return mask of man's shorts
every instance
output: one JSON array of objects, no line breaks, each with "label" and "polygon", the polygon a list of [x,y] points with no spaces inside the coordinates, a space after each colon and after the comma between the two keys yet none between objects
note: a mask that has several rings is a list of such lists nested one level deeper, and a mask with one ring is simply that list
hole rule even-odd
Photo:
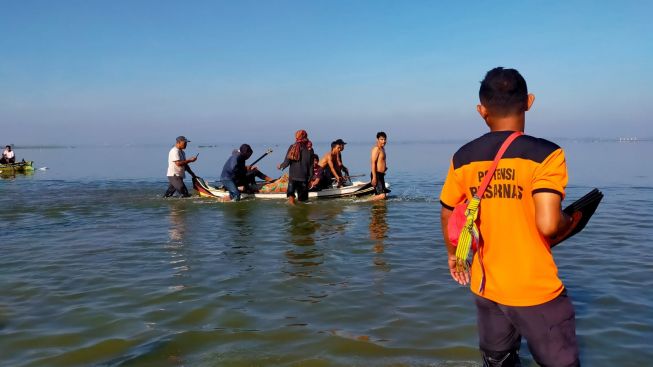
[{"label": "man's shorts", "polygon": [[480,350],[488,352],[505,352],[519,350],[522,335],[526,338],[531,353],[538,364],[549,366],[579,366],[579,353],[575,330],[575,314],[572,303],[565,290],[557,297],[550,301],[540,305],[521,307],[502,305],[482,297],[476,296],[477,318]]},{"label": "man's shorts", "polygon": [[376,195],[387,193],[387,191],[384,176],[385,178],[385,173],[376,172],[377,182],[375,186],[374,185]]},{"label": "man's shorts", "polygon": [[287,197],[294,197],[295,193],[297,194],[297,199],[300,201],[308,201],[308,187],[307,182],[303,181],[297,181],[291,180],[288,184],[287,193]]}]

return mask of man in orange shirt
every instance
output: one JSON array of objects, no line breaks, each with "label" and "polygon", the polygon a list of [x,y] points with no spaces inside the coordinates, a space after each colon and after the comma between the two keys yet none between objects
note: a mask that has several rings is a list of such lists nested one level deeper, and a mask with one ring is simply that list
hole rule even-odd
[{"label": "man in orange shirt", "polygon": [[534,101],[534,94],[528,94],[526,82],[517,70],[498,67],[489,71],[482,82],[479,93],[480,101],[477,110],[488,126],[490,132],[464,145],[454,154],[441,194],[441,225],[448,253],[448,263],[452,278],[460,284],[470,284],[476,300],[479,344],[485,366],[520,366],[518,353],[522,335],[526,338],[532,355],[539,364],[545,366],[578,366],[579,362],[575,330],[575,313],[565,288],[558,276],[550,245],[573,229],[579,218],[566,215],[560,208],[568,178],[564,154],[561,148],[552,142],[526,135],[518,137],[506,150],[482,198],[477,222],[480,234],[480,245],[474,256],[470,270],[456,266],[456,249],[449,241],[447,225],[454,207],[476,195],[479,186],[504,140],[515,131],[524,131],[525,115]]}]

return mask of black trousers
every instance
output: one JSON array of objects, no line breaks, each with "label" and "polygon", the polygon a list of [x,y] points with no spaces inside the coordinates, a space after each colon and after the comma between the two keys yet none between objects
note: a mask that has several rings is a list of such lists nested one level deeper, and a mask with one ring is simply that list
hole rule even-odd
[{"label": "black trousers", "polygon": [[287,193],[287,197],[294,197],[296,192],[298,201],[308,201],[308,185],[306,181],[299,181],[291,180],[288,184]]},{"label": "black trousers", "polygon": [[[575,312],[565,289],[560,295],[552,300],[540,305],[520,307],[502,305],[476,295],[477,319],[479,338],[479,345],[485,361],[485,365],[494,366],[519,366],[518,352],[522,336],[526,338],[530,352],[538,364],[544,366],[580,366],[579,353],[575,330]],[[498,362],[507,358],[511,361]]]},{"label": "black trousers", "polygon": [[182,178],[178,176],[168,176],[169,185],[167,190],[164,195],[164,197],[169,197],[174,196],[175,192],[179,192],[182,197],[189,197],[190,195],[186,187]]},{"label": "black trousers", "polygon": [[257,169],[249,171],[243,176],[237,177],[235,181],[237,186],[245,186],[246,189],[256,189],[256,178],[264,180],[267,176]]}]

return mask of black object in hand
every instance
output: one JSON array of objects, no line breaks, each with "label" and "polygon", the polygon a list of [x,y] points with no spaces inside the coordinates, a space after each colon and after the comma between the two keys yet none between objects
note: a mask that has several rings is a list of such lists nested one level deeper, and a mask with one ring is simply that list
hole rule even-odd
[{"label": "black object in hand", "polygon": [[580,232],[587,224],[599,205],[603,197],[603,193],[596,188],[591,191],[565,208],[563,211],[570,216],[575,212],[581,212],[582,214],[581,218],[578,223],[571,232],[551,246],[552,247]]}]

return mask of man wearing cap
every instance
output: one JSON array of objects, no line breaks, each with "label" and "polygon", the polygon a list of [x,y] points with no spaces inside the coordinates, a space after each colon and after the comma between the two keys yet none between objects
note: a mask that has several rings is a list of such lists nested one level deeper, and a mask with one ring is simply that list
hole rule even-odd
[{"label": "man wearing cap", "polygon": [[173,196],[175,192],[179,192],[182,197],[189,197],[190,195],[184,183],[185,173],[187,170],[192,176],[196,176],[187,164],[197,161],[197,156],[186,159],[184,150],[187,146],[188,140],[183,136],[177,137],[175,146],[169,151],[167,176],[169,183],[169,187],[163,197],[169,197]]},{"label": "man wearing cap", "polygon": [[349,181],[350,181],[350,175],[348,169],[342,162],[342,150],[343,152],[346,144],[348,144],[341,139],[338,139],[334,142],[340,146],[340,148],[339,152],[337,156],[337,165],[339,166],[342,173],[343,183]]}]

